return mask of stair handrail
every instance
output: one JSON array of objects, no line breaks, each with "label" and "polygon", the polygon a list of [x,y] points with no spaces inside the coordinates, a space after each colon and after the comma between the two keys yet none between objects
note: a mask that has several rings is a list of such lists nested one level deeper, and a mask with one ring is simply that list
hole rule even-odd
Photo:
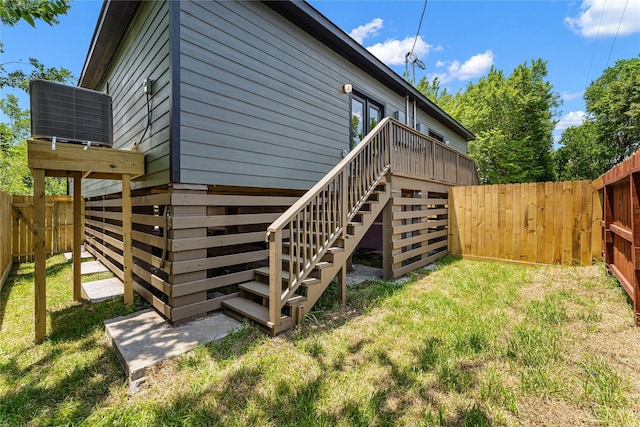
[{"label": "stair handrail", "polygon": [[[389,128],[392,119],[388,117],[382,120],[338,164],[267,228],[266,239],[269,243],[270,296],[269,301],[270,322],[275,326],[279,324],[282,305],[290,298],[330,247],[344,232],[348,223],[358,211],[381,179],[389,171],[391,161]],[[285,258],[289,263],[287,285],[284,290],[279,285],[283,280],[283,239],[286,235],[289,240],[289,253]],[[316,229],[306,229],[309,225]]]}]

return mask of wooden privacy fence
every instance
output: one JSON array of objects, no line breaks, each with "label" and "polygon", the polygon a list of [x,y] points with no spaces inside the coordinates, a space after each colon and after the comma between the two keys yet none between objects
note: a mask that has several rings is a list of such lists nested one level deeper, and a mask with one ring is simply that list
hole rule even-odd
[{"label": "wooden privacy fence", "polygon": [[11,219],[12,215],[11,200],[11,196],[7,194],[0,192],[0,289],[1,289],[10,271],[12,264],[11,231]]},{"label": "wooden privacy fence", "polygon": [[604,217],[602,222],[603,234],[603,251],[607,267],[618,279],[633,303],[635,322],[640,327],[640,153],[636,152],[626,160],[617,165],[602,176],[602,187],[604,206]]},{"label": "wooden privacy fence", "polygon": [[449,196],[450,220],[449,226],[450,252],[461,256],[535,263],[575,265],[591,265],[592,260],[601,260],[601,239],[600,224],[602,216],[602,207],[596,186],[590,181],[572,181],[568,182],[554,182],[481,186],[451,187]]},{"label": "wooden privacy fence", "polygon": [[[48,255],[72,250],[73,236],[73,196],[48,196],[46,203],[45,225],[46,233],[46,250]],[[11,213],[7,216],[11,225],[11,235],[12,257],[14,262],[26,262],[33,261],[33,217],[34,213],[33,196],[12,196]]]}]

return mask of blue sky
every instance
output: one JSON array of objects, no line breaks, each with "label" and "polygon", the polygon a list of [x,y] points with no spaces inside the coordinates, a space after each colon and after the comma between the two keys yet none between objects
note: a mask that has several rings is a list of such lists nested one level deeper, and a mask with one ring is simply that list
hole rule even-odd
[{"label": "blue sky", "polygon": [[[492,65],[508,74],[519,64],[538,58],[547,60],[550,81],[564,101],[559,110],[556,137],[567,126],[580,123],[584,114],[583,90],[609,66],[613,66],[616,60],[637,57],[640,52],[640,0],[595,0],[557,1],[547,0],[473,1],[429,0],[414,51],[426,67],[425,71],[416,68],[416,79],[438,76],[448,89],[455,92],[485,75]],[[424,4],[423,0],[403,1],[357,1],[311,0],[312,5],[402,76],[405,68],[404,57],[414,42]],[[80,75],[102,2],[94,0],[75,0],[67,16],[61,17],[60,24],[52,27],[39,23],[35,30],[23,22],[14,27],[1,26],[0,33],[5,52],[0,58],[8,72],[21,65],[12,62],[35,57],[48,66],[69,68],[76,77]],[[24,108],[28,107],[28,97],[22,96]]]}]

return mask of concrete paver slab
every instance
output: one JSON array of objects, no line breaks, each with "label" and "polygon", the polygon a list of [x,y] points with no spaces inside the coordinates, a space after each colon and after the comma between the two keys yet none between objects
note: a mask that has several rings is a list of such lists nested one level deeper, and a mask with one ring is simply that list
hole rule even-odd
[{"label": "concrete paver slab", "polygon": [[116,277],[90,282],[82,283],[82,297],[92,303],[96,303],[121,296],[124,294],[124,284]]},{"label": "concrete paver slab", "polygon": [[153,309],[149,309],[129,315],[105,321],[105,331],[110,343],[123,364],[125,371],[130,382],[135,381],[143,377],[147,368],[157,363],[184,353],[190,350],[197,344],[205,344],[222,338],[238,327],[241,323],[221,313],[217,313],[211,316],[179,326],[172,326]]},{"label": "concrete paver slab", "polygon": [[81,274],[84,275],[92,274],[100,272],[104,272],[109,271],[106,266],[105,266],[101,263],[98,261],[88,261],[90,262],[85,262],[81,263]]},{"label": "concrete paver slab", "polygon": [[[81,259],[87,259],[92,258],[92,256],[89,252],[85,251],[81,251]],[[72,252],[65,252],[64,255],[65,259],[68,261],[72,261]]]}]

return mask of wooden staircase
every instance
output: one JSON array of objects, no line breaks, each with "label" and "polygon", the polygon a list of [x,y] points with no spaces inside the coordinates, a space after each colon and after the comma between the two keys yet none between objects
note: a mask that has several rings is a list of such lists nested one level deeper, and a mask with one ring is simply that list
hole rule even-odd
[{"label": "wooden staircase", "polygon": [[[386,177],[382,176],[346,227],[346,232],[329,247],[321,258],[313,267],[296,292],[289,297],[282,307],[279,323],[275,324],[270,320],[269,309],[271,275],[268,267],[256,269],[254,280],[239,285],[241,296],[223,301],[223,305],[228,315],[239,319],[248,318],[256,322],[270,334],[275,335],[300,323],[341,270],[345,268],[348,259],[389,200],[391,193],[390,184],[386,182]],[[283,253],[280,258],[284,269],[281,273],[282,292],[290,286],[289,262],[297,256],[291,253],[290,237],[282,242]],[[336,212],[326,212],[326,205],[321,205],[315,216],[336,215]],[[312,233],[319,223],[312,221],[307,221],[303,226],[309,227]],[[344,295],[346,284],[340,283],[343,288],[341,294]],[[308,245],[315,250],[315,244]]]},{"label": "wooden staircase", "polygon": [[346,303],[346,261],[391,197],[391,178],[396,175],[457,185],[479,183],[474,161],[447,146],[390,118],[386,117],[344,158],[315,185],[268,227],[266,237],[269,247],[269,267],[255,270],[255,280],[240,285],[240,296],[222,302],[228,313],[238,317],[253,319],[274,335],[302,321],[304,315],[308,313],[334,278],[338,277],[338,291],[340,300]]}]

